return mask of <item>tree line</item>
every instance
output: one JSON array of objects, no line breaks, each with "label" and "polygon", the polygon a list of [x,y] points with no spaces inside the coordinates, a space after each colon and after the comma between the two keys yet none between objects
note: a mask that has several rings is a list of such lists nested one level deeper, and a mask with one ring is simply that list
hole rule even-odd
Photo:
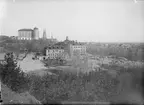
[{"label": "tree line", "polygon": [[30,52],[40,52],[44,53],[44,48],[49,45],[57,43],[50,40],[45,40],[41,39],[37,40],[22,40],[12,39],[8,37],[4,36],[5,37],[1,37],[1,41],[4,41],[2,42],[1,43],[6,51],[19,52],[23,52],[23,49],[27,49],[29,53]]},{"label": "tree line", "polygon": [[135,61],[140,60],[144,60],[144,56],[143,52],[144,54],[144,49],[142,45],[140,44],[136,46],[135,44],[135,46],[131,44],[128,45],[132,46],[128,48],[121,46],[119,45],[121,44],[117,44],[117,43],[112,45],[106,46],[102,46],[102,44],[96,45],[98,44],[91,44],[87,45],[87,52],[94,55],[99,55],[103,56],[116,55],[118,57],[124,57],[128,59],[129,60],[133,60]]}]

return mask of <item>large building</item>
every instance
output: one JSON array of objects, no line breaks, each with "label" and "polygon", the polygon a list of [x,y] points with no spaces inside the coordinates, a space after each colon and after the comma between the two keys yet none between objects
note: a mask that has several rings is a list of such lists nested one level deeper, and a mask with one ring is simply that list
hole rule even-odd
[{"label": "large building", "polygon": [[39,32],[38,28],[35,27],[34,29],[22,29],[18,30],[18,39],[21,40],[32,40],[33,39],[38,40],[39,38]]},{"label": "large building", "polygon": [[80,58],[80,59],[86,56],[86,46],[84,44],[68,40],[68,36],[65,41],[61,42],[59,42],[51,46],[46,47],[45,52],[46,58],[53,59],[60,58],[64,59],[68,59],[74,57],[75,55],[75,57],[79,56]]},{"label": "large building", "polygon": [[46,49],[46,58],[53,59],[61,58],[64,59],[65,58],[65,54],[64,47],[62,46],[54,45],[52,46],[48,46]]},{"label": "large building", "polygon": [[86,55],[86,46],[84,44],[78,43],[73,43],[75,44],[71,44],[69,45],[70,49],[70,55],[71,57],[76,56],[82,57]]},{"label": "large building", "polygon": [[83,57],[86,55],[86,45],[85,44],[73,41],[70,41],[68,37],[66,37],[66,40],[62,42],[57,43],[57,45],[61,45],[64,46],[65,53],[66,51],[72,59],[73,56],[78,56],[82,58]]},{"label": "large building", "polygon": [[86,55],[86,48],[85,44],[78,42],[74,41],[70,41],[68,37],[65,38],[67,39],[63,42],[68,46],[69,53],[71,57],[76,56],[80,56],[81,57]]}]

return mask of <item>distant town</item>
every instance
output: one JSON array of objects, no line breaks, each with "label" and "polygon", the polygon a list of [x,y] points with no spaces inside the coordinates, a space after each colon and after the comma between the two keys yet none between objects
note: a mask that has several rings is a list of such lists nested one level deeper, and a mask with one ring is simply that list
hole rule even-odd
[{"label": "distant town", "polygon": [[55,43],[57,43],[52,45],[46,46],[45,47],[45,57],[42,58],[47,59],[47,58],[54,59],[55,59],[61,56],[64,60],[64,58],[73,57],[73,55],[79,54],[82,58],[83,57],[86,55],[86,47],[84,43],[82,43],[74,41],[69,40],[68,36],[66,36],[66,39],[62,42],[58,42],[56,38],[53,38],[52,34],[51,36],[50,34],[51,38],[48,39],[47,37],[46,30],[43,31],[43,36],[41,39],[39,36],[39,30],[36,26],[34,29],[29,29],[23,28],[25,29],[19,29],[18,32],[18,36],[11,36],[12,39],[24,41],[25,39],[25,41],[38,40],[40,39],[50,41]]},{"label": "distant town", "polygon": [[[27,50],[30,52],[31,52],[35,53],[33,57],[31,58],[34,60],[45,60],[49,59],[50,60],[54,60],[61,61],[61,63],[66,62],[70,60],[73,60],[75,57],[81,60],[88,59],[88,68],[94,69],[100,66],[101,65],[97,66],[95,63],[96,59],[99,59],[98,61],[101,61],[102,59],[101,58],[97,58],[99,55],[103,57],[102,58],[105,56],[105,59],[101,62],[109,62],[109,59],[107,59],[111,56],[124,57],[130,60],[143,60],[141,57],[143,52],[143,48],[142,45],[144,44],[136,43],[103,43],[89,42],[91,43],[83,42],[79,42],[72,40],[71,41],[67,35],[65,39],[65,40],[60,42],[55,38],[53,38],[52,32],[50,32],[50,36],[48,39],[46,31],[44,28],[42,38],[40,38],[39,30],[36,26],[32,29],[25,28],[17,30],[18,36],[10,36],[9,39],[14,41],[7,41],[5,44],[5,40],[1,40],[0,42],[3,43],[0,47],[0,51],[2,52],[7,49],[8,49],[15,52],[19,50]],[[135,53],[131,51],[135,51],[136,56],[133,54]],[[6,37],[8,36],[4,36],[2,37]],[[6,39],[8,38],[4,38],[2,39]],[[125,52],[121,51],[124,50]],[[95,59],[94,61],[91,60]],[[14,47],[17,46],[19,47]],[[92,67],[89,66],[91,65]]]},{"label": "distant town", "polygon": [[[36,26],[32,29],[19,29],[17,32],[19,36],[12,36],[0,35],[0,66],[2,70],[1,76],[4,75],[2,84],[6,84],[9,87],[3,86],[6,92],[9,91],[8,87],[15,91],[20,89],[24,91],[27,86],[28,88],[26,91],[30,92],[27,93],[28,97],[32,97],[30,93],[31,93],[38,99],[33,99],[33,103],[45,103],[45,98],[49,98],[53,97],[55,102],[56,96],[51,96],[50,93],[52,90],[53,92],[51,94],[60,96],[57,96],[62,102],[64,101],[62,97],[64,92],[70,96],[63,96],[67,99],[70,97],[72,101],[76,101],[75,100],[76,95],[71,94],[77,89],[82,92],[82,93],[78,93],[82,96],[79,97],[90,97],[82,94],[86,90],[80,90],[85,88],[87,91],[92,92],[89,89],[89,85],[92,86],[95,84],[94,90],[98,90],[97,87],[101,89],[105,89],[107,97],[110,97],[109,93],[114,94],[119,90],[112,91],[117,88],[117,85],[112,81],[116,80],[120,80],[116,77],[120,74],[119,73],[124,71],[136,69],[140,69],[140,70],[144,67],[143,54],[144,52],[143,43],[112,43],[84,42],[80,42],[72,40],[67,36],[65,36],[65,40],[59,42],[51,33],[49,39],[47,36],[46,30],[43,30],[43,36],[44,37],[40,38],[39,30]],[[111,81],[104,84],[102,82],[99,85],[98,81],[106,81],[109,80]],[[11,99],[8,103],[14,102],[21,99],[17,98],[15,100]],[[47,96],[37,95],[47,91],[46,95]],[[105,96],[103,96],[103,93],[99,92],[101,94],[102,100],[105,100]],[[11,78],[14,82],[8,81],[10,80],[6,78]],[[109,84],[110,86],[109,90],[106,89]],[[57,89],[59,93],[58,93],[52,89]],[[36,90],[40,90],[38,94],[34,94],[38,91]],[[26,95],[22,95],[22,97],[27,97]],[[19,102],[25,102],[23,99]],[[123,81],[127,80],[126,76]],[[123,86],[119,86],[119,88],[123,88]],[[96,94],[92,94],[92,98]],[[64,90],[62,93],[60,89]],[[40,99],[39,96],[43,96]],[[17,85],[15,85],[15,80],[16,82]],[[3,96],[7,99],[8,97]],[[57,83],[58,85],[54,87]],[[5,100],[3,98],[4,102],[5,104]],[[104,80],[100,78],[104,78]],[[26,82],[24,81],[29,80]]]}]

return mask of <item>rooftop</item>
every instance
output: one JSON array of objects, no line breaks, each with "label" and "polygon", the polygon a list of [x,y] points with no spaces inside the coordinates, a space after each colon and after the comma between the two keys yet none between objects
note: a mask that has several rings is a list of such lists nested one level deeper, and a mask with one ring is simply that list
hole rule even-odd
[{"label": "rooftop", "polygon": [[34,31],[31,29],[20,29],[17,31]]},{"label": "rooftop", "polygon": [[38,29],[36,26],[34,29]]},{"label": "rooftop", "polygon": [[54,45],[50,46],[47,46],[46,49],[64,49],[64,46],[58,45]]},{"label": "rooftop", "polygon": [[79,43],[74,43],[71,45],[83,45],[85,44]]}]

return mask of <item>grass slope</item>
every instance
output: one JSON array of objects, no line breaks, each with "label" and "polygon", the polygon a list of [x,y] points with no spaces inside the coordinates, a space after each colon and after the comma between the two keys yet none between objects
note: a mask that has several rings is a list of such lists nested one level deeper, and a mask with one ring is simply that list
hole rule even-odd
[{"label": "grass slope", "polygon": [[24,104],[41,104],[35,97],[30,95],[28,92],[22,93],[19,94],[14,92],[6,86],[7,85],[2,84],[2,99],[4,104],[14,104],[18,103],[21,104],[19,103]]}]

